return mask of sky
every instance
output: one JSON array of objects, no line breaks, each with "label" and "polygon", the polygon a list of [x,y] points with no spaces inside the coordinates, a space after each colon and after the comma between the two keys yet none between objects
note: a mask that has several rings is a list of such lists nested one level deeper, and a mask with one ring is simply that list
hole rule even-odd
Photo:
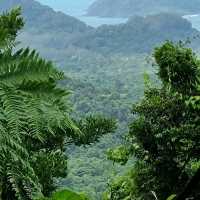
[{"label": "sky", "polygon": [[61,11],[67,14],[76,15],[80,15],[84,14],[84,13],[92,2],[96,1],[94,0],[36,0],[43,4],[47,5],[53,8],[53,9]]}]

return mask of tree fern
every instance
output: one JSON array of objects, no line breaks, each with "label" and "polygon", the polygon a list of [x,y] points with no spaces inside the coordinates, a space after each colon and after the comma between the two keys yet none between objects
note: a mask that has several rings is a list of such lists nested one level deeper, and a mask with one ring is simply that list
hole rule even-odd
[{"label": "tree fern", "polygon": [[[18,8],[8,13],[6,13],[0,16],[0,102],[0,193],[0,199],[32,199],[43,191],[44,187],[36,167],[37,158],[40,152],[46,152],[46,155],[50,155],[60,148],[62,159],[63,144],[65,136],[72,137],[77,136],[78,138],[80,133],[69,116],[70,112],[65,104],[64,100],[69,93],[57,86],[57,81],[64,79],[64,74],[55,69],[52,63],[46,61],[40,57],[36,51],[32,51],[28,48],[19,50],[14,52],[12,48],[14,45],[18,29],[22,28],[23,22]],[[59,141],[52,140],[56,138]]]}]

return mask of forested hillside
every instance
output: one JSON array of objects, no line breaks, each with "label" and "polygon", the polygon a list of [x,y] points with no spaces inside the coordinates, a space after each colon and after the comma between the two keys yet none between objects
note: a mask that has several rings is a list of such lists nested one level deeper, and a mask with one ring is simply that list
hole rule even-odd
[{"label": "forested hillside", "polygon": [[42,5],[36,1],[34,0],[1,0],[0,12],[10,9],[17,6],[21,6],[23,7],[23,11],[22,11],[24,18],[26,22],[25,27],[30,29],[36,27],[38,32],[40,31],[44,31],[44,29],[47,31],[53,32],[53,31],[58,33],[61,32],[72,34],[83,33],[90,29],[88,26],[87,26],[82,22],[73,17],[67,15],[61,12],[56,12],[51,8],[47,6]]},{"label": "forested hillside", "polygon": [[[133,17],[129,19],[127,23],[122,24],[118,25],[105,25],[98,28],[92,31],[76,41],[74,44],[83,48],[90,50],[99,52],[105,54],[111,54],[118,53],[128,55],[126,54],[143,53],[150,53],[155,46],[166,40],[178,41],[181,40],[185,41],[185,40],[189,39],[193,42],[193,46],[199,47],[200,41],[197,37],[199,34],[199,32],[193,28],[191,23],[178,15],[166,13],[166,14],[151,15],[146,17]],[[195,41],[192,40],[196,37]]]},{"label": "forested hillside", "polygon": [[119,0],[115,0],[114,4],[112,0],[97,0],[89,7],[88,11],[88,15],[104,17],[128,17],[136,15],[143,16],[145,16],[151,14],[157,14],[163,12],[175,12],[175,13],[183,15],[188,14],[194,14],[199,13],[200,7],[200,2],[197,0],[193,0],[189,1],[185,0],[122,0],[124,1]]},{"label": "forested hillside", "polygon": [[39,50],[41,54],[48,58],[62,62],[66,55],[68,51],[67,50],[73,39],[78,37],[83,34],[91,30],[92,28],[87,26],[86,24],[80,21],[75,18],[60,12],[56,12],[51,8],[47,6],[42,5],[34,0],[1,0],[0,12],[7,10],[13,7],[20,6],[22,7],[22,12],[26,22],[24,30],[19,34],[19,39],[22,43],[22,45],[29,45],[34,48]]},{"label": "forested hillside", "polygon": [[[1,0],[0,5],[1,12],[20,4],[25,21],[25,27],[21,30],[23,23],[17,28],[21,31],[13,33],[11,45],[5,52],[0,49],[0,66],[15,67],[12,63],[17,64],[19,59],[25,67],[28,61],[28,67],[34,66],[40,63],[42,68],[49,64],[52,74],[49,75],[45,68],[40,77],[40,71],[35,72],[34,67],[30,69],[31,76],[24,79],[25,73],[18,77],[18,71],[8,72],[1,71],[6,78],[8,73],[8,81],[18,82],[18,78],[25,81],[16,91],[24,94],[23,98],[36,98],[39,91],[45,93],[50,85],[52,90],[44,97],[55,103],[60,109],[58,114],[42,101],[41,109],[29,110],[24,113],[33,112],[38,116],[38,111],[48,115],[47,120],[52,123],[52,127],[44,120],[44,124],[39,124],[41,129],[46,128],[51,137],[44,138],[39,134],[34,135],[39,142],[25,141],[24,130],[19,133],[20,143],[31,155],[33,162],[28,163],[37,173],[41,186],[38,185],[37,191],[44,196],[49,196],[57,187],[67,189],[60,193],[54,193],[52,198],[62,200],[67,194],[69,198],[74,198],[86,200],[86,195],[77,195],[67,190],[69,188],[76,192],[84,192],[92,200],[131,200],[135,198],[139,199],[148,193],[147,200],[149,200],[149,190],[154,192],[162,199],[174,193],[181,192],[180,187],[175,184],[174,179],[167,179],[165,186],[171,183],[177,188],[166,187],[168,191],[162,196],[164,190],[161,186],[164,176],[157,176],[151,171],[155,165],[151,156],[158,156],[157,162],[165,160],[157,151],[156,145],[164,152],[166,146],[159,142],[160,135],[155,130],[156,136],[149,138],[146,134],[143,138],[139,137],[140,130],[133,131],[135,127],[128,128],[128,124],[135,119],[137,115],[132,115],[132,104],[141,100],[146,88],[145,107],[133,108],[133,112],[138,114],[137,118],[144,114],[152,113],[151,120],[155,118],[154,112],[160,111],[164,113],[174,102],[176,97],[169,99],[169,105],[162,105],[166,90],[171,88],[170,83],[163,86],[164,92],[159,96],[160,89],[155,89],[153,94],[147,89],[151,86],[158,88],[162,87],[163,79],[156,75],[165,63],[160,66],[159,57],[161,51],[157,51],[157,57],[151,57],[155,46],[161,46],[166,40],[184,41],[175,47],[182,52],[182,46],[185,42],[190,40],[192,44],[186,43],[198,51],[200,44],[198,37],[199,32],[192,27],[191,23],[176,14],[159,14],[146,17],[131,17],[127,23],[113,26],[106,25],[98,28],[93,28],[74,18],[31,0]],[[199,71],[199,59],[191,60],[191,53],[186,54],[183,61],[179,59],[179,54],[175,51],[169,51],[174,49],[173,44],[169,43],[170,48],[163,52],[180,64],[173,66],[180,68],[188,62],[194,65],[194,72]],[[188,173],[186,179],[181,179],[183,187],[195,173],[199,166],[199,156],[191,157],[187,155],[191,160],[184,169],[184,173]],[[166,157],[169,159],[184,159],[185,150],[179,151],[184,142],[189,146],[195,141],[193,137],[189,142],[184,136],[178,146],[171,146],[177,149],[177,156]],[[179,108],[178,103],[174,105],[182,115],[185,125],[194,119],[198,119],[198,111],[194,111],[195,115],[184,119],[185,111],[192,115],[193,111],[188,111],[186,107],[182,110],[183,100],[180,100],[181,104]],[[171,122],[175,123],[169,128],[179,128],[179,122],[173,121],[174,115],[163,114],[161,119],[164,125]],[[25,51],[15,53],[17,49],[27,47],[34,48],[46,59],[51,59],[53,64],[38,58],[38,54]],[[150,168],[145,168],[144,163],[138,163],[134,168],[135,158],[140,161],[145,157],[151,164]],[[4,172],[4,178],[10,175],[9,166],[6,170],[0,159],[0,173]],[[66,127],[60,127],[61,113],[67,117]],[[25,129],[30,135],[33,127],[27,127],[27,122],[19,117],[21,125],[26,124]],[[29,103],[25,101],[20,107],[19,116],[27,107],[31,109]],[[144,122],[141,116],[141,130],[149,125],[148,119]],[[6,189],[10,190],[11,183],[4,182],[4,192],[7,196]],[[35,83],[31,96],[24,92]],[[156,122],[152,121],[152,128],[163,130]],[[178,79],[182,80],[182,75],[187,76],[190,70],[184,68],[187,72],[182,72]],[[144,190],[140,177],[148,184],[147,190]],[[61,104],[57,88],[63,92]],[[22,196],[29,182],[28,181],[24,188],[19,188]],[[169,143],[175,138],[170,138],[173,132],[166,136]],[[151,154],[145,151],[151,147],[156,151]],[[151,145],[151,141],[158,137],[158,141],[155,145]],[[167,168],[164,164],[160,167],[156,165],[160,171]],[[0,20],[0,34],[2,29],[4,20]],[[176,169],[173,164],[172,169],[178,174],[180,168]],[[178,166],[184,167],[182,161],[177,161]],[[198,148],[194,145],[195,150],[190,149],[195,155]],[[0,46],[5,44],[4,39],[2,43],[1,33],[0,38]],[[8,56],[5,65],[2,56]],[[176,90],[170,92],[170,97],[176,94]],[[3,110],[6,105],[7,100],[3,99]],[[113,164],[113,160],[119,162],[124,165]],[[187,92],[184,97],[195,95]],[[21,179],[17,179],[17,186],[21,184]],[[198,139],[198,129],[194,137]],[[133,177],[136,177],[136,181],[133,186]],[[5,25],[13,27],[11,22]],[[177,55],[177,60],[170,56]],[[31,116],[31,120],[26,116],[30,121],[36,119]],[[142,144],[143,139],[149,142]],[[6,119],[2,115],[2,122]],[[0,190],[2,182],[0,177]],[[35,122],[40,123],[40,118]],[[132,169],[128,174],[127,169]],[[143,170],[136,173],[137,169]],[[6,155],[3,159],[6,163]],[[152,182],[154,188],[150,188]],[[65,74],[60,73],[61,69]],[[14,173],[19,172],[18,168]],[[137,188],[141,186],[141,191]],[[42,142],[46,143],[43,147]],[[129,155],[131,158],[128,162]]]}]

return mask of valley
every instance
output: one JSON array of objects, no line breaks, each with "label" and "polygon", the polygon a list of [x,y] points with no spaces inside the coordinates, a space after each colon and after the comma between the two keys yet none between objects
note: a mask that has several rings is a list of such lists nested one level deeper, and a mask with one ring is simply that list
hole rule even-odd
[{"label": "valley", "polygon": [[[155,74],[157,70],[152,54],[154,47],[159,46],[166,40],[171,40],[175,42],[191,40],[189,46],[199,53],[200,41],[199,37],[200,33],[199,17],[187,17],[188,21],[177,14],[171,13],[166,13],[156,14],[144,17],[144,13],[153,14],[147,9],[136,12],[132,10],[126,14],[123,10],[119,12],[114,10],[106,9],[103,0],[99,3],[94,3],[88,12],[87,16],[82,16],[83,12],[93,1],[83,1],[84,7],[79,4],[80,8],[74,2],[74,9],[63,9],[63,4],[58,5],[53,0],[51,3],[57,6],[55,10],[49,7],[32,0],[27,1],[21,0],[4,0],[0,4],[0,12],[7,10],[16,5],[21,5],[26,22],[25,29],[19,35],[17,39],[20,43],[18,48],[28,46],[37,50],[42,56],[53,61],[60,70],[64,71],[66,79],[58,83],[63,87],[71,91],[70,99],[73,105],[72,115],[76,119],[87,116],[91,114],[100,114],[117,119],[118,123],[118,128],[116,133],[102,137],[98,143],[79,147],[72,144],[68,145],[66,149],[66,154],[68,157],[68,176],[64,179],[57,179],[56,182],[60,188],[69,188],[76,192],[80,192],[84,191],[92,200],[100,200],[103,192],[106,191],[108,182],[112,182],[116,177],[124,175],[131,167],[135,161],[132,158],[127,165],[123,166],[118,165],[107,159],[106,151],[122,144],[126,144],[125,136],[127,133],[127,127],[133,118],[131,112],[132,104],[140,100],[144,93],[144,78],[147,73],[152,80],[152,84],[158,87],[160,83]],[[198,3],[196,8],[192,7],[188,11],[185,7],[180,9],[181,14],[187,14],[196,13],[199,5]],[[141,13],[141,17],[131,17],[133,12],[135,16]],[[104,9],[105,13],[97,13],[96,10],[100,11]],[[162,6],[160,11],[166,11]],[[143,8],[143,4],[137,3]]]}]

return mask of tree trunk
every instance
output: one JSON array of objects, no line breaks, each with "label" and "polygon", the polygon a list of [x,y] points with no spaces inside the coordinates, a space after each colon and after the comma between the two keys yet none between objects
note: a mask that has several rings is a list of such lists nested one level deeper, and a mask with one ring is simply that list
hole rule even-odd
[{"label": "tree trunk", "polygon": [[0,181],[0,200],[2,200],[2,190],[3,186],[2,188],[2,183]]},{"label": "tree trunk", "polygon": [[188,183],[185,188],[183,192],[177,196],[176,200],[185,200],[189,198],[192,198],[192,196],[195,200],[196,195],[200,195],[197,193],[200,193],[200,167],[192,178]]}]

